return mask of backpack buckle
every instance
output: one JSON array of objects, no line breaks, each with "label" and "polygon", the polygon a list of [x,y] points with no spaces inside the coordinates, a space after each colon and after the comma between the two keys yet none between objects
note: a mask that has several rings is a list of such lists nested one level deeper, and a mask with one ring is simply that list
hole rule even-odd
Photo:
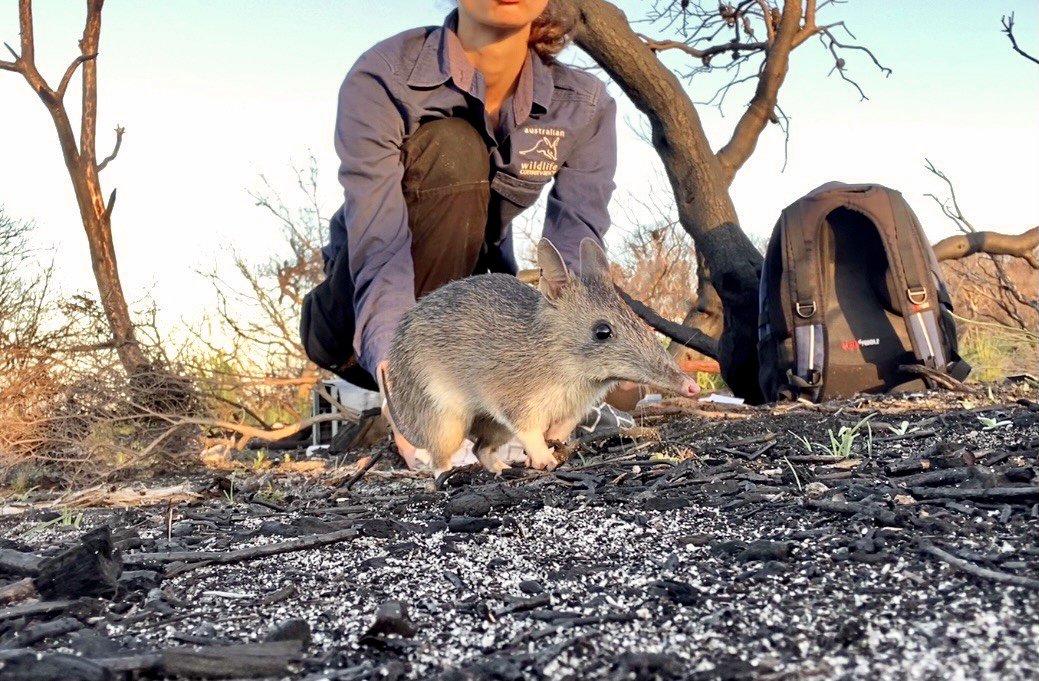
[{"label": "backpack buckle", "polygon": [[917,287],[909,287],[906,291],[909,301],[915,305],[922,305],[927,302],[928,295],[927,294],[927,290],[922,286]]},{"label": "backpack buckle", "polygon": [[795,311],[798,316],[804,319],[808,319],[815,315],[817,308],[816,303],[813,299],[812,301],[804,302],[799,301],[795,303]]}]

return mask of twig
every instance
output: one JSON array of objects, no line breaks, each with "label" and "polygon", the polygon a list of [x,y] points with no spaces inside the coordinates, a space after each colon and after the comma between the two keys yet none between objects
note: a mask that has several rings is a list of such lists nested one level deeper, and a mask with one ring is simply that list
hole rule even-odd
[{"label": "twig", "polygon": [[979,578],[1027,588],[1034,590],[1039,590],[1039,580],[1024,577],[982,567],[960,558],[940,548],[927,540],[919,540],[918,545],[920,550],[948,564],[961,571]]},{"label": "twig", "polygon": [[1039,59],[1025,52],[1018,45],[1015,36],[1013,35],[1014,17],[1014,12],[1008,17],[1004,15],[1002,18],[1003,31],[1008,37],[1014,50],[1027,59],[1038,64],[1039,64]]},{"label": "twig", "polygon": [[116,135],[116,141],[112,152],[97,165],[97,172],[100,172],[105,169],[109,162],[115,159],[120,149],[123,136],[125,129],[123,126],[119,126],[115,129]]},{"label": "twig", "polygon": [[348,490],[366,474],[382,457],[385,453],[386,449],[382,448],[369,457],[367,462],[357,471],[348,478],[342,486]]},{"label": "twig", "polygon": [[994,329],[1013,335],[1021,334],[1031,341],[1039,341],[1039,334],[1025,329],[1021,329],[994,322],[986,322],[974,319],[963,317],[951,312],[952,317],[958,321]]},{"label": "twig", "polygon": [[38,596],[32,577],[27,577],[0,588],[0,605],[4,605]]},{"label": "twig", "polygon": [[764,50],[768,47],[768,42],[741,43],[735,40],[725,43],[710,46],[702,49],[698,49],[686,43],[672,40],[655,40],[641,34],[637,34],[651,51],[657,52],[672,49],[677,49],[691,56],[702,60],[705,65],[709,65],[711,58],[716,55],[727,52],[754,52]]},{"label": "twig", "polygon": [[56,94],[58,100],[63,99],[68,86],[75,72],[79,65],[89,60],[94,59],[98,56],[96,52],[91,54],[82,54],[75,58],[69,66],[60,81]]},{"label": "twig", "polygon": [[876,506],[853,502],[844,502],[828,500],[816,500],[810,499],[805,501],[805,505],[814,509],[844,514],[854,515],[859,514],[873,519],[885,525],[897,525],[897,514]]},{"label": "twig", "polygon": [[972,488],[946,487],[914,487],[910,490],[913,496],[919,499],[960,499],[983,500],[1018,501],[1022,503],[1033,503],[1039,500],[1039,486],[1032,486],[1024,485],[1011,487]]},{"label": "twig", "polygon": [[123,560],[126,565],[148,565],[152,564],[182,562],[187,564],[167,571],[179,574],[205,565],[235,563],[264,557],[314,548],[351,539],[359,535],[359,530],[350,528],[332,532],[305,536],[292,540],[228,551],[180,551],[149,553],[137,553],[124,555]]},{"label": "twig", "polygon": [[277,429],[268,430],[223,420],[193,417],[185,417],[157,412],[146,408],[138,404],[132,405],[143,413],[170,423],[170,431],[184,425],[198,425],[232,431],[248,437],[268,441],[278,440],[295,434],[307,427],[321,423],[339,420],[343,420],[343,415],[339,413],[330,413],[320,414]]},{"label": "twig", "polygon": [[899,370],[905,373],[917,375],[947,390],[969,394],[978,394],[978,390],[971,387],[943,372],[920,365],[915,364],[911,365],[900,365]]}]

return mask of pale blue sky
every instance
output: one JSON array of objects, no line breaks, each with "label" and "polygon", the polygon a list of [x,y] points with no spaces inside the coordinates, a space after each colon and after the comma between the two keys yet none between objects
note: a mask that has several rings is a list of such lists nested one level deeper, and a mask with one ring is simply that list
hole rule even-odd
[{"label": "pale blue sky", "polygon": [[[338,85],[355,58],[375,41],[413,26],[439,23],[452,4],[446,0],[270,0],[246,2],[242,0],[108,0],[104,11],[100,63],[99,156],[108,153],[116,123],[128,128],[120,156],[102,175],[106,191],[119,187],[113,229],[125,287],[131,300],[153,293],[167,322],[196,318],[211,296],[209,286],[193,270],[227,262],[220,249],[229,244],[259,259],[277,244],[278,225],[255,206],[247,194],[261,172],[290,191],[289,163],[304,162],[308,148],[317,156],[322,172],[322,192],[329,214],[340,200],[331,136]],[[848,53],[849,73],[858,79],[871,100],[861,103],[854,89],[828,73],[833,61],[814,39],[797,50],[779,101],[793,122],[789,164],[782,174],[783,139],[779,129],[770,126],[732,188],[742,225],[751,233],[768,233],[783,206],[825,180],[876,181],[903,190],[934,238],[949,233],[951,226],[923,194],[944,189],[922,166],[926,155],[956,180],[961,202],[978,226],[1018,232],[1039,222],[1039,68],[1012,52],[999,24],[1001,14],[1016,11],[1019,41],[1039,53],[1035,0],[915,2],[888,0],[854,0],[826,10],[819,20],[842,19],[894,74],[886,79],[860,54]],[[18,75],[0,71],[0,202],[13,217],[36,221],[38,243],[55,246],[61,285],[67,290],[94,289],[82,230],[50,118]],[[83,3],[70,0],[36,0],[37,63],[53,84],[75,52],[82,29]],[[632,106],[622,100],[615,217],[629,194],[645,196],[659,167],[654,152],[627,127],[640,118]],[[713,145],[722,144],[750,95],[746,88],[730,93],[724,117],[710,107],[700,109]],[[13,1],[0,6],[0,40],[18,44],[17,16]],[[693,86],[693,99],[709,96],[714,89],[708,80]],[[634,18],[643,2],[619,3]],[[72,89],[67,99],[73,110],[79,93]],[[668,54],[669,63],[683,64],[682,55]]]}]

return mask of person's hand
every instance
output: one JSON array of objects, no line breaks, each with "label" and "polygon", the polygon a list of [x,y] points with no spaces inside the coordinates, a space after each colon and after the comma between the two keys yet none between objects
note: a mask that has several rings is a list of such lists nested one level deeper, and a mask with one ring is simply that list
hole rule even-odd
[{"label": "person's hand", "polygon": [[384,360],[377,365],[377,380],[380,392],[383,399],[382,414],[389,424],[399,453],[409,469],[413,471],[415,463],[416,447],[403,437],[394,424],[388,406],[387,398],[390,388],[387,372],[388,361]]},{"label": "person's hand", "polygon": [[635,384],[634,382],[625,380],[620,382],[609,392],[605,398],[605,402],[622,411],[630,412],[635,406],[645,395],[647,391],[645,386]]}]

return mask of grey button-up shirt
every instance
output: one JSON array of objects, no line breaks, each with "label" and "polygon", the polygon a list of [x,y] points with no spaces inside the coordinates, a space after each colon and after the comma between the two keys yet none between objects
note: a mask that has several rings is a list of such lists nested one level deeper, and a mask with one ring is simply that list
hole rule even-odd
[{"label": "grey button-up shirt", "polygon": [[344,229],[333,229],[324,257],[333,261],[345,248],[354,285],[355,347],[361,365],[371,372],[386,356],[400,316],[414,304],[414,274],[406,206],[402,188],[401,144],[424,122],[450,117],[483,120],[492,169],[491,189],[501,197],[498,224],[502,224],[501,237],[489,245],[512,272],[516,270],[510,222],[533,203],[551,181],[543,235],[552,241],[570,267],[577,267],[580,241],[587,236],[601,240],[610,223],[607,207],[614,185],[616,161],[615,104],[601,81],[586,73],[555,63],[545,63],[530,50],[513,97],[502,105],[497,136],[484,110],[485,81],[469,61],[455,32],[457,12],[451,12],[443,27],[416,28],[385,40],[362,54],[341,85],[334,142],[340,161],[339,179],[345,191]]}]

